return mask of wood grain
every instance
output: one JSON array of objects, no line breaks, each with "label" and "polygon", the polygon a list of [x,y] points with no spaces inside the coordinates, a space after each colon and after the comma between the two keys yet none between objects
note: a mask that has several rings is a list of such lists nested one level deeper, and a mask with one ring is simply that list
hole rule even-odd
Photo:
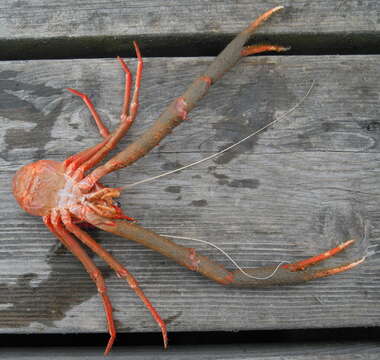
[{"label": "wood grain", "polygon": [[[379,85],[379,56],[310,57],[266,57],[246,59],[216,84],[187,121],[149,155],[130,168],[107,177],[103,183],[120,186],[164,172],[199,159],[221,149],[281,115],[300,100],[314,79],[315,86],[306,101],[288,117],[233,151],[212,161],[160,180],[132,188],[124,193],[120,201],[128,214],[138,219],[140,224],[159,233],[188,236],[211,241],[225,250],[243,266],[258,266],[286,260],[299,260],[335,246],[340,242],[354,237],[358,240],[355,246],[328,263],[336,264],[360,257],[369,251],[372,255],[360,267],[347,273],[303,285],[263,289],[229,289],[213,283],[140,246],[102,232],[93,232],[94,236],[135,274],[141,285],[169,325],[169,331],[185,331],[306,328],[380,325],[379,242],[380,124],[378,119]],[[0,141],[1,151],[0,193],[0,333],[48,332],[52,333],[105,331],[105,318],[96,289],[79,263],[67,252],[56,246],[56,242],[37,217],[28,216],[18,208],[11,194],[11,177],[21,165],[43,158],[60,160],[97,142],[99,138],[96,128],[82,101],[62,89],[70,86],[90,95],[105,122],[112,127],[117,124],[122,98],[122,71],[114,59],[0,62]],[[184,90],[185,86],[209,64],[210,58],[167,59],[147,59],[144,73],[140,116],[122,143],[119,150],[144,130],[170,101]],[[119,331],[158,331],[148,313],[125,283],[119,279],[97,259],[106,276]],[[188,242],[187,243],[230,267],[228,260],[214,249]]]},{"label": "wood grain", "polygon": [[[165,351],[157,347],[138,347],[114,348],[112,354],[112,359],[161,360],[168,360],[172,359],[181,360],[191,360],[195,358],[202,360],[209,359],[222,360],[226,359],[231,360],[255,359],[260,360],[268,359],[275,360],[346,360],[357,359],[376,360],[379,358],[380,350],[378,344],[372,343],[361,344],[359,343],[306,343],[297,345],[291,344],[280,344],[274,343],[270,345],[266,344],[249,345],[245,344],[214,346],[174,346]],[[39,349],[33,348],[12,349],[8,348],[2,349],[2,358],[5,360],[19,360],[30,359],[31,355],[38,353],[38,359],[45,360],[53,358],[59,360],[89,359],[96,360],[105,358],[97,348],[80,347],[72,348],[48,348],[44,347]]]},{"label": "wood grain", "polygon": [[336,0],[332,1],[326,0],[315,2],[304,0],[295,2],[290,0],[278,1],[223,0],[209,1],[152,0],[128,1],[99,0],[95,2],[68,0],[62,1],[34,0],[30,1],[14,0],[1,0],[0,5],[0,39],[45,39],[57,37],[110,36],[154,35],[213,34],[230,34],[238,32],[256,17],[265,11],[278,5],[283,5],[286,9],[283,13],[270,21],[271,25],[260,30],[259,33],[271,34],[298,33],[344,33],[345,37],[352,33],[361,33],[365,32],[378,33],[380,28],[378,18],[380,7],[379,3],[373,0],[353,1]]}]

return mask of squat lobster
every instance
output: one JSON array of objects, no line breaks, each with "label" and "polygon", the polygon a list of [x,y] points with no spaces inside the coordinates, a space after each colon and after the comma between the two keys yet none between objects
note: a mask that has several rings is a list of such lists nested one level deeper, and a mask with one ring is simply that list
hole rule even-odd
[{"label": "squat lobster", "polygon": [[[45,224],[50,230],[82,263],[96,285],[104,305],[110,337],[104,354],[109,354],[116,336],[111,304],[103,277],[93,261],[82,248],[78,240],[86,245],[104,260],[121,278],[125,279],[143,302],[161,329],[165,349],[168,343],[166,325],[144,293],[131,273],[81,228],[79,224],[90,224],[104,230],[140,243],[172,259],[191,270],[196,271],[219,283],[226,285],[251,287],[281,284],[293,284],[331,275],[350,269],[361,263],[365,258],[337,267],[320,270],[309,270],[310,266],[335,255],[352,244],[355,240],[350,240],[327,252],[299,262],[278,267],[267,267],[231,271],[188,248],[177,244],[165,237],[161,236],[134,223],[133,219],[125,215],[114,199],[120,195],[120,189],[104,187],[99,181],[108,173],[130,165],[146,154],[178,125],[187,118],[187,115],[207,92],[209,87],[242,57],[252,54],[268,51],[285,51],[285,47],[270,45],[256,45],[244,47],[245,43],[257,27],[274,13],[283,8],[279,6],[268,11],[259,17],[234,39],[213,62],[202,76],[198,77],[188,88],[182,96],[173,101],[150,128],[129,146],[104,164],[91,171],[117,144],[129,129],[137,115],[139,104],[139,92],[143,68],[143,62],[138,45],[134,43],[138,61],[134,90],[131,94],[132,75],[125,62],[121,58],[117,58],[125,72],[125,92],[120,124],[114,132],[110,133],[87,96],[73,89],[68,90],[81,97],[88,107],[97,125],[103,140],[99,144],[72,156],[61,162],[42,160],[26,165],[18,170],[13,180],[13,193],[19,204],[24,210],[33,215],[42,216]],[[275,271],[272,277],[265,276]]]}]

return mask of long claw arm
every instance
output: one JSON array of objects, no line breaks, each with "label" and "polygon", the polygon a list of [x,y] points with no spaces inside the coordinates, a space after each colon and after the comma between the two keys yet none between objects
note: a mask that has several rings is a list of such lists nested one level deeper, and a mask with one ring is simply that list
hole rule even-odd
[{"label": "long claw arm", "polygon": [[313,265],[332,256],[345,249],[354,242],[350,240],[329,251],[305,260],[291,264],[283,265],[279,267],[268,266],[256,268],[243,269],[249,276],[245,275],[241,270],[229,271],[222,265],[213,261],[207,257],[199,254],[193,249],[180,245],[165,237],[159,235],[138,225],[121,220],[114,220],[112,225],[98,218],[90,217],[87,220],[95,226],[104,230],[141,244],[170,258],[181,265],[198,272],[216,282],[226,285],[241,287],[252,287],[267,286],[287,284],[294,284],[332,275],[351,269],[364,261],[364,258],[336,267],[320,269],[315,269],[309,268]]},{"label": "long claw arm", "polygon": [[260,25],[273,14],[283,8],[281,5],[266,12],[258,18],[232,40],[227,46],[215,59],[209,66],[205,73],[196,79],[179,98],[175,99],[164,111],[148,130],[143,133],[139,138],[103,165],[94,170],[90,175],[93,182],[97,181],[106,174],[132,164],[137,160],[145,155],[153,148],[160,143],[163,138],[172,132],[173,128],[177,126],[186,119],[189,112],[195,107],[199,100],[205,96],[210,86],[223,76],[223,75],[243,57],[252,53],[257,53],[265,51],[284,51],[285,47],[264,45],[244,48],[244,45],[259,25]]}]

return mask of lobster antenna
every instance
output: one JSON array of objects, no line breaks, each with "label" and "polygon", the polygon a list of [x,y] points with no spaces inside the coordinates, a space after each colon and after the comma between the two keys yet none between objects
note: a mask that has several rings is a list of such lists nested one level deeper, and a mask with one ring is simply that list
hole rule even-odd
[{"label": "lobster antenna", "polygon": [[203,243],[210,246],[215,248],[218,250],[224,255],[233,263],[236,268],[246,276],[257,280],[265,280],[269,279],[274,276],[279,269],[283,264],[288,264],[291,262],[287,261],[281,261],[272,272],[268,276],[264,277],[257,277],[249,274],[230,256],[227,252],[220,248],[216,245],[210,242],[203,240],[188,237],[178,236],[168,235],[164,234],[160,234],[161,236],[173,238],[178,239],[195,241],[198,242]]},{"label": "lobster antenna", "polygon": [[210,160],[228,151],[242,143],[252,137],[258,134],[267,128],[285,118],[291,113],[295,110],[303,103],[310,93],[314,85],[315,81],[313,80],[308,90],[301,100],[286,112],[277,118],[258,130],[243,138],[237,142],[218,152],[211,155],[189,164],[161,174],[156,176],[144,179],[131,184],[127,184],[118,188],[118,190],[122,190],[133,187],[137,185],[155,180],[160,178],[183,170],[199,164],[206,161]]}]

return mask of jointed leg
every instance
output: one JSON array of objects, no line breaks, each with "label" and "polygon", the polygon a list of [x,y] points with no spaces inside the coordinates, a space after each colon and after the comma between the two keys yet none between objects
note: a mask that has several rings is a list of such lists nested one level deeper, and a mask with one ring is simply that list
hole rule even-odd
[{"label": "jointed leg", "polygon": [[123,105],[121,115],[121,119],[126,118],[128,114],[128,112],[130,97],[131,90],[132,76],[130,70],[125,62],[122,58],[118,56],[117,59],[120,63],[125,73],[125,88]]},{"label": "jointed leg", "polygon": [[143,66],[142,58],[137,43],[134,43],[138,60],[138,65],[136,75],[136,79],[135,88],[131,104],[129,104],[132,78],[130,70],[124,61],[120,58],[118,58],[125,72],[125,90],[124,101],[121,116],[121,123],[116,131],[111,136],[109,131],[102,121],[94,106],[88,96],[74,89],[68,88],[69,91],[78,96],[80,96],[87,106],[93,117],[98,127],[100,133],[105,139],[103,142],[65,160],[65,165],[69,173],[71,174],[81,166],[74,178],[80,179],[86,171],[95,165],[100,161],[115,147],[117,143],[125,134],[129,129],[133,122],[137,114],[138,104],[138,98]]},{"label": "jointed leg", "polygon": [[107,143],[108,139],[105,139],[100,143],[85,150],[79,153],[73,155],[68,158],[64,161],[65,173],[66,173],[71,176],[77,180],[79,180],[83,178],[83,172],[81,173],[77,173],[74,177],[74,172],[85,162],[93,156]]},{"label": "jointed leg", "polygon": [[110,133],[107,127],[105,126],[91,101],[88,97],[88,96],[78,91],[71,88],[67,88],[67,90],[76,95],[82,98],[82,99],[87,106],[93,117],[98,127],[100,133],[103,138],[107,138],[108,137]]},{"label": "jointed leg", "polygon": [[138,64],[136,74],[134,93],[133,95],[132,104],[130,104],[131,85],[132,81],[132,76],[130,71],[127,65],[123,59],[117,56],[117,58],[125,72],[125,89],[124,100],[121,115],[121,121],[125,120],[129,116],[134,119],[136,117],[138,104],[139,88],[140,90],[141,81],[143,66],[143,61],[140,50],[135,40],[133,43],[135,48],[136,54],[138,60]]},{"label": "jointed leg", "polygon": [[139,105],[138,101],[143,67],[143,61],[140,50],[135,40],[133,43],[135,48],[136,54],[138,61],[137,69],[136,73],[135,86],[131,105],[130,102],[130,98],[132,77],[131,73],[127,65],[123,59],[119,57],[117,58],[125,72],[125,92],[123,105],[121,115],[121,121],[125,120],[129,117],[134,120],[137,114],[138,107]]},{"label": "jointed leg", "polygon": [[[143,68],[143,61],[140,50],[137,44],[137,42],[133,42],[135,49],[138,62],[136,74],[134,91],[131,104],[130,103],[129,110],[129,115],[132,119],[132,121],[134,120],[137,115],[137,113],[139,105],[139,93],[141,85],[141,81]],[[124,104],[123,111],[126,106]],[[127,113],[124,115],[128,115]]]},{"label": "jointed leg", "polygon": [[107,293],[107,291],[104,279],[100,271],[86,253],[77,242],[66,230],[63,226],[60,220],[59,214],[55,212],[52,217],[48,216],[43,217],[46,225],[71,252],[80,260],[94,282],[102,299],[107,321],[110,338],[104,353],[106,355],[110,352],[116,336],[116,330],[112,313],[112,305]]},{"label": "jointed leg", "polygon": [[102,142],[83,151],[77,154],[71,156],[64,161],[65,169],[67,173],[72,176],[74,171],[82,164],[90,158],[95,154],[108,142],[108,138],[110,134],[109,130],[102,121],[93,104],[87,95],[80,92],[76,90],[71,88],[67,88],[67,90],[76,95],[82,98],[82,99],[87,106],[95,121],[99,130],[100,134],[104,139]]},{"label": "jointed leg", "polygon": [[110,133],[107,127],[105,126],[91,101],[88,96],[76,90],[67,87],[67,90],[76,95],[82,98],[82,99],[87,106],[93,117],[97,125],[99,131],[104,140],[100,143],[85,150],[77,154],[71,156],[65,160],[64,164],[68,174],[72,175],[73,172],[83,163],[93,156],[102,147],[103,147],[108,140]]},{"label": "jointed leg", "polygon": [[62,220],[68,230],[72,233],[107,263],[119,276],[127,281],[129,285],[139,297],[148,309],[154,319],[161,329],[164,345],[166,349],[168,341],[166,325],[147,297],[139,286],[137,281],[131,273],[110,254],[88,234],[82,230],[76,225],[72,223],[70,215],[67,211],[62,214]]},{"label": "jointed leg", "polygon": [[[130,81],[130,73],[128,68],[124,61],[119,60],[126,74],[126,81],[124,101],[121,117],[121,122],[118,128],[111,136],[103,148],[81,166],[81,170],[83,173],[93,167],[107,155],[117,144],[129,129],[136,117],[139,105],[139,93],[141,82],[143,67],[143,62],[140,51],[136,42],[134,42],[138,63],[136,74],[135,85],[131,103],[129,105],[131,79]],[[95,182],[92,174],[90,174],[84,178],[80,184],[81,189],[84,191],[89,191]]]}]

